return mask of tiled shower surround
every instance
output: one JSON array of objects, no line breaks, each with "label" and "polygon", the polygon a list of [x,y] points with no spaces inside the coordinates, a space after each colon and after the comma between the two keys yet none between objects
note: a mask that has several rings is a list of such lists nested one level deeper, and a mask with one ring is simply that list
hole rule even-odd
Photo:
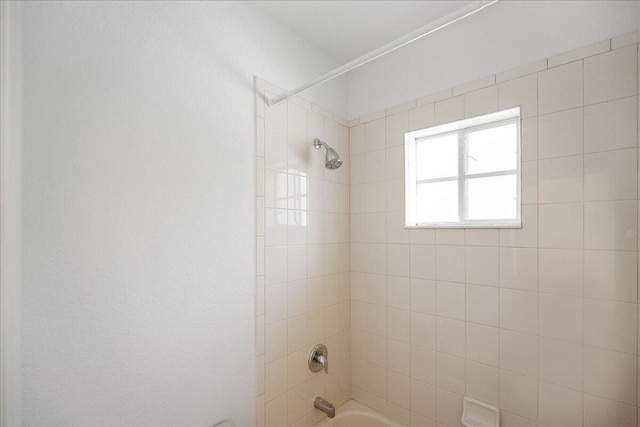
[{"label": "tiled shower surround", "polygon": [[[257,360],[257,424],[275,426],[303,426],[315,424],[326,416],[313,408],[313,398],[320,396],[338,406],[350,398],[350,346],[349,151],[349,129],[346,121],[308,102],[298,99],[285,102],[272,107],[265,107],[263,95],[266,83],[258,81],[257,114],[257,260],[256,337]],[[324,343],[328,349],[329,372],[311,373],[307,362],[310,350],[317,343]],[[325,140],[336,150],[345,162],[337,171],[324,168],[324,149],[315,151],[312,142],[315,137]]]},{"label": "tiled shower surround", "polygon": [[[258,138],[258,180],[281,189],[282,193],[258,194],[258,281],[257,318],[259,425],[311,425],[322,418],[309,397],[322,391],[329,401],[358,400],[404,424],[419,426],[461,426],[462,398],[466,394],[500,407],[503,427],[638,426],[638,182],[639,62],[637,34],[630,34],[526,65],[351,121],[348,136],[341,134],[344,122],[324,112],[324,128],[313,105],[289,102],[289,109],[258,108],[258,124],[288,137],[289,155],[284,155],[283,141],[266,143],[265,171],[261,174],[261,134]],[[404,132],[518,106],[522,109],[522,229],[404,229]],[[308,148],[319,129],[324,129],[324,137],[348,162],[338,171],[321,170],[324,154]],[[321,338],[330,350],[330,375],[302,372],[310,347]],[[292,165],[298,162],[291,140],[307,145],[306,173]],[[306,209],[296,185],[284,184],[306,176]],[[306,212],[307,233],[298,233],[295,212]],[[305,297],[296,292],[299,282],[305,283]],[[324,323],[320,332],[312,316]],[[324,269],[314,264],[324,256]],[[306,132],[292,122],[306,123]],[[262,344],[265,323],[267,346]],[[350,212],[349,224],[344,224],[346,212]],[[263,258],[266,276],[260,276]]]}]

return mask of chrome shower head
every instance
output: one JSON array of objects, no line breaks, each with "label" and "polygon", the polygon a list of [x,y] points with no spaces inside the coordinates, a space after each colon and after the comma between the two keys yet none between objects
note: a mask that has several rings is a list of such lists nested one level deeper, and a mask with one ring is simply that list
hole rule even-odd
[{"label": "chrome shower head", "polygon": [[343,162],[340,158],[337,152],[332,148],[325,142],[317,138],[315,138],[313,142],[315,148],[319,149],[322,147],[326,148],[325,165],[326,168],[332,170],[339,168]]}]

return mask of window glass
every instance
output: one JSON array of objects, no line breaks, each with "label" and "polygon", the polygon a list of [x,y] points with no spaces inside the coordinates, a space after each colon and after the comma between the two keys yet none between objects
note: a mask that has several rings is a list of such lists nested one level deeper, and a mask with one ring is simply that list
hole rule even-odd
[{"label": "window glass", "polygon": [[428,138],[418,141],[416,145],[417,173],[417,179],[419,180],[449,177],[453,177],[458,175],[458,138],[457,134],[450,134],[448,135]]},{"label": "window glass", "polygon": [[466,181],[467,205],[467,219],[472,220],[479,220],[502,219],[516,218],[517,214],[516,210],[517,206],[517,184],[516,182],[517,176],[514,174],[510,175],[469,179]]},{"label": "window glass", "polygon": [[447,181],[421,184],[417,185],[417,210],[419,213],[419,222],[455,222],[459,220],[458,209],[458,180]]},{"label": "window glass", "polygon": [[515,122],[507,125],[469,132],[467,136],[466,170],[467,174],[473,174],[509,170],[515,170],[517,161],[517,136],[516,138],[517,127]]}]

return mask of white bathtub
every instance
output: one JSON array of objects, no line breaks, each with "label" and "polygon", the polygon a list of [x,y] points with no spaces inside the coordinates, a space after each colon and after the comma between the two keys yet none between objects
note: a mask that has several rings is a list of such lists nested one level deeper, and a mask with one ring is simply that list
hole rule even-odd
[{"label": "white bathtub", "polygon": [[315,425],[318,427],[326,426],[337,427],[402,427],[403,425],[378,413],[372,409],[364,405],[353,400],[349,400],[344,404],[336,409],[336,416],[332,419],[328,418]]}]

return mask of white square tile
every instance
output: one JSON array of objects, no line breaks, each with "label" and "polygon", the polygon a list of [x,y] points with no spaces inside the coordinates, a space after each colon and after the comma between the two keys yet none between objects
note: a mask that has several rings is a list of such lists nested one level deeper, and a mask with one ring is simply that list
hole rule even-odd
[{"label": "white square tile", "polygon": [[637,73],[638,69],[638,50],[636,46],[630,46],[598,55],[584,60],[584,84],[585,104],[590,104],[624,97],[636,94],[638,87]]},{"label": "white square tile", "polygon": [[[498,258],[498,247],[466,246],[466,282],[476,284],[495,286],[498,284],[499,265]],[[494,235],[497,237],[497,233]]]},{"label": "white square tile", "polygon": [[500,278],[499,282],[501,287],[528,290],[537,290],[537,282],[538,278],[537,273],[538,257],[537,250],[533,248],[500,248],[500,260],[499,262]]},{"label": "white square tile", "polygon": [[582,344],[571,343],[540,337],[538,344],[539,374],[539,379],[557,384],[577,390],[582,390]]},{"label": "white square tile", "polygon": [[538,202],[538,193],[539,189],[538,176],[538,161],[528,161],[526,162],[522,162],[521,169],[521,200],[522,204],[534,204]]},{"label": "white square tile", "polygon": [[411,311],[429,314],[436,314],[436,285],[434,281],[430,280],[412,278],[410,282],[410,307]]},{"label": "white square tile", "polygon": [[637,225],[638,221],[637,214],[638,207],[636,201],[613,201],[611,202],[593,202],[585,203],[584,210],[584,223],[585,235],[584,244],[586,249],[629,250],[637,250]]},{"label": "white square tile", "polygon": [[410,350],[411,346],[409,344],[389,339],[387,341],[388,369],[395,372],[405,375],[410,375]]},{"label": "white square tile", "polygon": [[465,244],[468,246],[498,246],[499,240],[499,230],[495,229],[465,229]]},{"label": "white square tile", "polygon": [[537,294],[533,292],[502,288],[500,291],[500,327],[503,328],[533,334],[537,334]]},{"label": "white square tile", "polygon": [[287,103],[280,103],[274,105],[265,107],[265,126],[266,130],[276,132],[286,136],[287,132]]},{"label": "white square tile", "polygon": [[370,152],[366,154],[366,181],[369,182],[384,181],[386,172],[386,150],[377,150],[379,151]]},{"label": "white square tile", "polygon": [[266,427],[276,427],[286,425],[288,420],[287,417],[288,413],[287,408],[287,396],[288,395],[284,394],[272,400],[267,402],[265,406],[265,423]]},{"label": "white square tile", "polygon": [[366,162],[365,164],[366,157],[365,153],[358,155],[352,155],[350,158],[350,184],[361,184],[366,182]]},{"label": "white square tile", "polygon": [[387,394],[390,402],[407,409],[410,405],[410,378],[393,372],[388,372],[388,390]]},{"label": "white square tile", "polygon": [[466,93],[464,96],[465,100],[465,117],[472,117],[497,111],[498,109],[498,85],[494,85],[482,89]]},{"label": "white square tile", "polygon": [[[356,301],[351,301],[351,327],[357,330],[366,331],[366,326],[367,322],[366,313],[367,304],[362,302]],[[309,324],[311,324],[311,318],[309,318]]]},{"label": "white square tile", "polygon": [[435,103],[435,120],[436,124],[441,124],[463,119],[464,117],[464,96],[459,96]]},{"label": "white square tile", "polygon": [[402,179],[405,177],[404,162],[404,146],[396,146],[398,147],[387,148],[386,153],[386,179],[390,180],[395,179]]},{"label": "white square tile", "polygon": [[541,249],[538,251],[539,273],[539,290],[544,292],[569,295],[582,295],[583,289],[583,250],[555,249]]},{"label": "white square tile", "polygon": [[287,104],[288,112],[287,110],[288,118],[287,122],[288,126],[287,135],[292,138],[302,140],[307,137],[307,110],[303,107],[293,102],[288,101]]},{"label": "white square tile", "polygon": [[465,394],[465,386],[466,380],[465,376],[466,370],[465,363],[465,359],[441,353],[437,353],[437,386],[456,393],[461,394]]},{"label": "white square tile", "polygon": [[288,265],[288,280],[293,281],[305,279],[307,278],[307,248],[304,244],[300,246],[293,246],[288,248],[288,253],[287,257]]},{"label": "white square tile", "polygon": [[[366,214],[350,214],[350,242],[354,242],[363,243],[367,241],[366,226]],[[322,242],[312,241],[309,237],[309,243],[320,243]],[[309,215],[310,221],[311,221],[313,215]],[[310,232],[312,227],[308,227]],[[321,234],[324,235],[324,229]]]},{"label": "white square tile", "polygon": [[465,326],[465,322],[461,321],[439,317],[437,319],[437,351],[460,357],[465,357],[466,337]]},{"label": "white square tile", "polygon": [[499,405],[499,369],[469,361],[466,361],[466,394],[470,396],[493,405]]},{"label": "white square tile", "polygon": [[307,312],[307,280],[302,280],[287,283],[287,311],[289,317],[301,315]]},{"label": "white square tile", "polygon": [[422,129],[436,125],[435,124],[435,111],[434,104],[430,103],[410,110],[408,112],[408,130],[410,131]]},{"label": "white square tile", "polygon": [[632,302],[637,302],[637,279],[638,275],[637,260],[635,252],[608,251],[585,251],[585,261],[584,266],[585,270],[584,293],[586,297]]},{"label": "white square tile", "polygon": [[386,183],[386,211],[401,211],[404,207],[405,187],[403,179],[387,180]]},{"label": "white square tile", "polygon": [[465,319],[465,284],[446,282],[437,282],[436,293],[437,302],[436,306],[437,310],[437,315],[449,318],[461,320]]},{"label": "white square tile", "polygon": [[545,426],[558,427],[582,427],[583,412],[582,394],[576,391],[544,382],[539,382],[539,402],[538,421]]},{"label": "white square tile", "polygon": [[287,171],[292,174],[307,175],[307,166],[308,162],[307,160],[308,144],[306,142],[290,138],[289,137],[287,144]]},{"label": "white square tile", "polygon": [[367,292],[367,302],[370,303],[380,305],[387,305],[387,290],[386,275],[372,274],[367,274],[366,278],[367,282],[366,284]]},{"label": "white square tile", "polygon": [[269,247],[265,249],[265,283],[267,286],[275,284],[283,283],[287,281],[287,247]]},{"label": "white square tile", "polygon": [[594,152],[634,147],[637,145],[637,129],[638,115],[637,96],[630,97],[586,106],[584,110],[584,127],[585,131],[584,140],[584,152]]},{"label": "white square tile", "polygon": [[521,119],[521,157],[522,161],[532,161],[538,159],[538,117],[531,117],[533,118]]},{"label": "white square tile", "polygon": [[366,362],[358,359],[352,359],[351,372],[351,383],[353,387],[357,387],[366,390]]},{"label": "white square tile", "polygon": [[399,245],[387,244],[387,272],[389,275],[410,277],[410,245]]},{"label": "white square tile", "polygon": [[583,100],[583,65],[582,61],[577,61],[565,65],[543,71],[538,74],[538,91],[539,101],[538,110],[539,114],[545,114],[577,107],[582,106]]},{"label": "white square tile", "polygon": [[373,304],[367,304],[367,327],[366,329],[368,333],[386,337],[387,333],[387,308]]},{"label": "white square tile", "polygon": [[267,247],[278,246],[287,246],[288,215],[287,209],[277,209],[267,208],[265,211],[265,244]]},{"label": "white square tile", "polygon": [[637,198],[638,188],[638,149],[629,149],[609,151],[584,155],[584,192],[585,200],[609,200],[632,199]]},{"label": "white square tile", "polygon": [[385,213],[367,213],[365,218],[366,222],[366,241],[370,243],[386,243],[386,225],[387,221]]},{"label": "white square tile", "polygon": [[410,351],[411,355],[410,372],[411,378],[432,384],[436,384],[436,376],[437,372],[436,365],[436,353],[435,351],[413,346],[412,345]]},{"label": "white square tile", "polygon": [[403,212],[399,211],[395,212],[387,212],[387,242],[390,243],[406,244],[410,242],[410,234],[409,230],[404,228],[404,222],[405,220]]},{"label": "white square tile", "polygon": [[464,258],[465,248],[462,246],[444,246],[440,245],[436,247],[436,278],[439,280],[455,282],[465,282],[465,272],[464,268],[465,262]]},{"label": "white square tile", "polygon": [[410,312],[405,310],[396,309],[392,308],[388,308],[388,338],[406,343],[410,343],[411,336],[410,335]]},{"label": "white square tile", "polygon": [[386,147],[396,146],[400,146],[404,144],[404,133],[408,131],[408,112],[405,111],[386,117]]},{"label": "white square tile", "polygon": [[499,291],[496,287],[469,285],[466,285],[466,321],[492,326],[498,326],[499,312]]},{"label": "white square tile", "polygon": [[596,427],[608,425],[613,425],[623,427],[637,427],[637,407],[590,395],[584,393],[583,397],[584,401],[584,427]]},{"label": "white square tile", "polygon": [[366,360],[369,364],[373,364],[380,367],[386,368],[387,364],[387,341],[385,337],[383,337],[371,334],[367,334],[366,343]]},{"label": "white square tile", "polygon": [[523,205],[521,208],[522,229],[499,229],[499,242],[501,246],[518,247],[537,247],[538,243],[538,207],[534,205]]},{"label": "white square tile", "polygon": [[436,228],[435,231],[436,234],[435,239],[436,237],[435,243],[441,245],[465,245],[465,230],[461,229]]},{"label": "white square tile", "polygon": [[288,213],[287,238],[287,245],[306,245],[308,233],[307,227],[308,221],[308,215],[307,211],[295,210],[290,210]]},{"label": "white square tile", "polygon": [[287,195],[288,178],[286,173],[278,172],[270,170],[265,171],[265,206],[268,208],[281,208],[286,209],[288,204],[287,203],[288,196]]},{"label": "white square tile", "polygon": [[367,370],[366,374],[367,378],[367,392],[375,395],[383,399],[387,399],[387,377],[385,369],[371,364],[367,364]]},{"label": "white square tile", "polygon": [[436,229],[416,228],[410,230],[410,244],[432,245],[436,243]]},{"label": "white square tile", "polygon": [[537,380],[533,378],[527,377],[519,374],[501,370],[500,373],[500,408],[530,420],[536,420],[538,411]]},{"label": "white square tile", "polygon": [[537,125],[538,147],[539,158],[542,159],[582,154],[583,150],[583,108],[576,108],[540,116],[539,115]]},{"label": "white square tile", "polygon": [[434,350],[436,347],[436,320],[435,316],[419,313],[411,313],[411,343],[414,345],[425,348]]},{"label": "white square tile", "polygon": [[265,137],[265,168],[278,171],[287,172],[287,136],[278,133],[267,131]]},{"label": "white square tile", "polygon": [[443,425],[459,427],[463,425],[460,423],[463,403],[463,396],[459,394],[453,393],[440,388],[437,388],[437,421]]},{"label": "white square tile", "polygon": [[500,329],[500,368],[532,377],[537,377],[538,373],[538,347],[537,336],[518,332]]},{"label": "white square tile", "polygon": [[410,302],[411,298],[410,293],[410,279],[403,277],[387,276],[388,298],[387,306],[407,310],[410,308]]},{"label": "white square tile", "polygon": [[575,202],[582,201],[583,195],[583,155],[542,160],[538,161],[538,190],[540,203],[552,203]]},{"label": "white square tile", "polygon": [[558,248],[573,249],[582,248],[583,244],[583,203],[564,203],[562,204],[549,204],[539,205],[539,218],[540,240],[539,244],[541,248]]},{"label": "white square tile", "polygon": [[588,345],[635,354],[637,350],[638,324],[637,313],[638,306],[634,303],[589,299],[585,299],[584,304],[584,343]]},{"label": "white square tile", "polygon": [[349,128],[350,151],[351,155],[361,154],[365,153],[365,125],[360,125]]},{"label": "white square tile", "polygon": [[365,152],[369,153],[370,152],[380,150],[385,148],[386,131],[385,120],[384,118],[372,121],[365,124]]},{"label": "white square tile", "polygon": [[499,108],[502,110],[517,106],[521,106],[521,117],[526,118],[536,116],[538,109],[538,83],[536,74],[531,74],[522,77],[506,81],[499,84]]},{"label": "white square tile", "polygon": [[282,321],[266,325],[265,336],[265,362],[268,363],[287,355],[287,320]]},{"label": "white square tile", "polygon": [[436,264],[435,255],[435,246],[429,245],[411,245],[411,259],[410,263],[411,267],[411,278],[435,279],[435,262]]},{"label": "white square tile", "polygon": [[482,363],[482,364],[499,367],[499,329],[491,327],[467,323],[466,338],[466,355],[467,359]]},{"label": "white square tile", "polygon": [[[366,183],[366,212],[382,212],[386,211],[386,183],[383,181],[380,182]],[[353,192],[353,185],[352,190]]]},{"label": "white square tile", "polygon": [[609,350],[585,346],[583,355],[584,361],[584,392],[609,399],[634,405],[636,404],[637,373],[637,359],[635,355],[617,352]]},{"label": "white square tile", "polygon": [[386,245],[382,244],[375,244],[367,244],[367,272],[381,274],[386,274]]},{"label": "white square tile", "polygon": [[287,361],[287,380],[288,388],[290,389],[304,383],[305,380],[309,379],[311,373],[308,367],[308,356],[307,349],[303,349],[288,356]]},{"label": "white square tile", "polygon": [[420,381],[412,380],[411,385],[411,411],[429,419],[434,420],[436,417],[436,389],[435,385],[425,383]]},{"label": "white square tile", "polygon": [[582,342],[583,314],[583,301],[581,297],[563,295],[539,293],[539,335],[574,342]]}]

